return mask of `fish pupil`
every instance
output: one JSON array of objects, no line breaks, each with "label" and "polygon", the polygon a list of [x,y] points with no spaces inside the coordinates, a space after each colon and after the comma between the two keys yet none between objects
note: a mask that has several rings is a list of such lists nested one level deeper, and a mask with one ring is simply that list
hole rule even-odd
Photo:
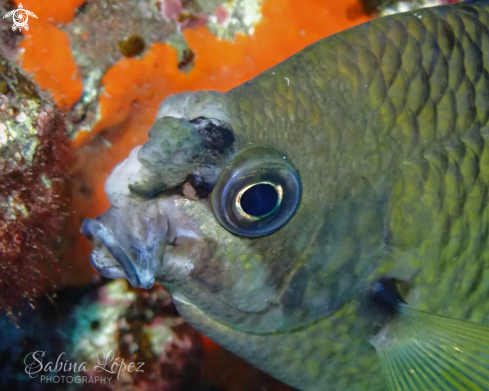
[{"label": "fish pupil", "polygon": [[277,191],[274,186],[264,183],[253,185],[243,193],[240,200],[240,205],[244,212],[254,217],[263,217],[275,211],[278,206],[279,196]]}]

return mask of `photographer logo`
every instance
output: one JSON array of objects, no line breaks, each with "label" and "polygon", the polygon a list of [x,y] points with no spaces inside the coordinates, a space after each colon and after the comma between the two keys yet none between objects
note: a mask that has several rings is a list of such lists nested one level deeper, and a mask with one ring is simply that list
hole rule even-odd
[{"label": "photographer logo", "polygon": [[23,4],[19,3],[18,8],[9,12],[3,16],[4,19],[12,16],[13,23],[12,28],[13,31],[25,29],[25,31],[29,31],[28,21],[29,15],[37,19],[38,18],[34,13],[23,8]]}]

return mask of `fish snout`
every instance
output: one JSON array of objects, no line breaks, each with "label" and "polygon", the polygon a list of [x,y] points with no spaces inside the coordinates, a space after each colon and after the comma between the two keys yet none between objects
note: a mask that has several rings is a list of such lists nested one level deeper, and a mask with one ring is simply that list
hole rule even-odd
[{"label": "fish snout", "polygon": [[106,212],[94,219],[86,219],[82,225],[82,232],[91,242],[94,248],[90,256],[91,264],[102,276],[113,279],[122,278],[127,279],[132,286],[136,288],[150,289],[158,276],[162,274],[163,260],[167,244],[168,220],[164,211],[160,209],[156,203],[152,202],[132,204],[122,208],[110,207]]}]

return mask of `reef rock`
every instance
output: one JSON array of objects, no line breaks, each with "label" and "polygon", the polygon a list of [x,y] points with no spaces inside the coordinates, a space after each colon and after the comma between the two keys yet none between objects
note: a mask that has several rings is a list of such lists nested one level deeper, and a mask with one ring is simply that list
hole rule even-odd
[{"label": "reef rock", "polygon": [[17,304],[26,300],[31,301],[45,289],[47,282],[55,267],[55,257],[52,249],[63,218],[63,201],[64,181],[68,178],[71,153],[65,133],[65,123],[48,94],[40,92],[35,83],[18,67],[0,53],[0,304],[0,308],[10,313]]}]

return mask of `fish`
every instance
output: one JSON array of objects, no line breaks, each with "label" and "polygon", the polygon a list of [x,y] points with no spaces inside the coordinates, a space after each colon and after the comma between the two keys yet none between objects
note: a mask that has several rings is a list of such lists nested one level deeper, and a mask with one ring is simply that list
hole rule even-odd
[{"label": "fish", "polygon": [[182,92],[162,100],[147,140],[113,169],[104,186],[111,205],[105,213],[83,222],[82,231],[92,243],[91,264],[104,277],[126,279],[134,287],[148,289],[157,281],[169,291],[180,314],[200,332],[274,377],[298,390],[489,390],[489,0],[473,0],[458,4],[422,9],[377,19],[325,38],[313,44],[247,82],[224,93],[213,91]]}]

